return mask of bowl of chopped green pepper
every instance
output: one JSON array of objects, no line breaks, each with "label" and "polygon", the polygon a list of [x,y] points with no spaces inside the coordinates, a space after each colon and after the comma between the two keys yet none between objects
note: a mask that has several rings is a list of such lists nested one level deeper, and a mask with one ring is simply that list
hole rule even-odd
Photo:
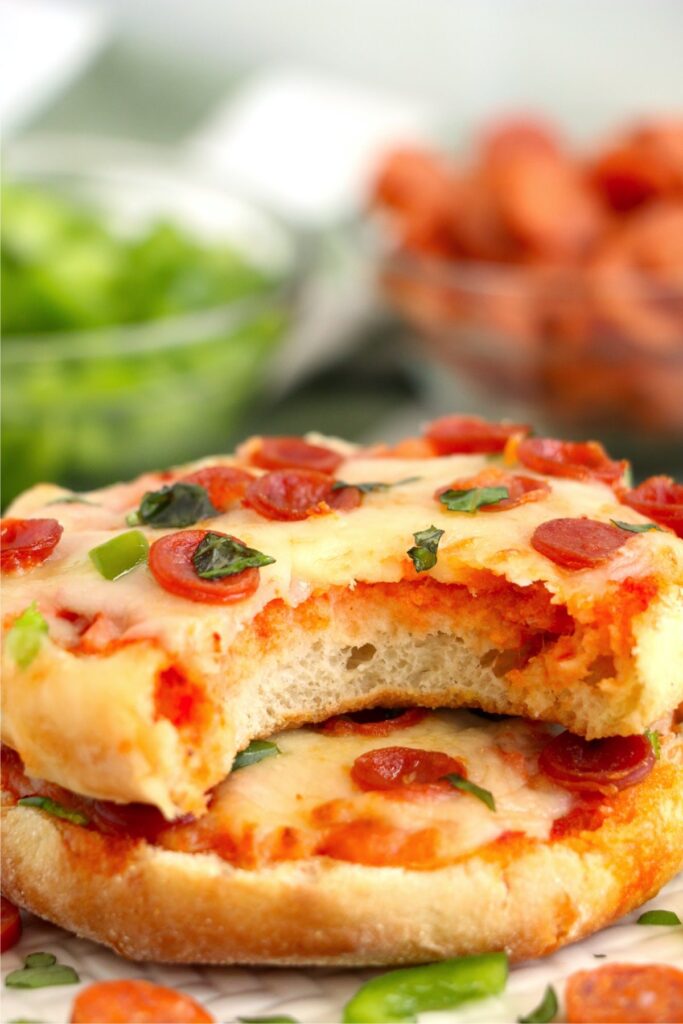
[{"label": "bowl of chopped green pepper", "polygon": [[239,432],[240,416],[263,390],[270,359],[282,344],[296,316],[305,263],[301,239],[267,211],[205,178],[170,155],[129,145],[60,138],[42,138],[17,142],[6,155],[2,196],[2,472],[3,504],[32,483],[47,479],[83,489],[218,450],[228,450]]}]

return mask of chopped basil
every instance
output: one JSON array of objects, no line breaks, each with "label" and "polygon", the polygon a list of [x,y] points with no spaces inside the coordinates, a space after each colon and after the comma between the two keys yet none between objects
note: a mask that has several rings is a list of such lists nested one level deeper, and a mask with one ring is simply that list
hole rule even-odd
[{"label": "chopped basil", "polygon": [[542,1000],[538,1006],[527,1015],[518,1017],[517,1020],[518,1024],[547,1024],[553,1020],[558,1012],[559,1006],[557,997],[554,988],[549,985],[546,989]]},{"label": "chopped basil", "polygon": [[288,1015],[276,1015],[274,1016],[264,1016],[254,1017],[238,1016],[237,1019],[242,1024],[298,1024],[295,1018]]},{"label": "chopped basil", "polygon": [[417,572],[427,571],[435,566],[437,561],[437,552],[440,540],[445,532],[432,525],[427,529],[413,534],[416,544],[406,552],[413,562]]},{"label": "chopped basil", "polygon": [[493,794],[487,790],[466,779],[457,773],[449,773],[443,777],[455,788],[471,794],[483,802],[492,811],[496,811],[495,800]]},{"label": "chopped basil", "polygon": [[24,963],[26,967],[34,968],[40,968],[53,966],[57,961],[56,957],[53,954],[40,952],[36,952],[26,956]]},{"label": "chopped basil", "polygon": [[363,493],[384,492],[396,487],[419,481],[421,477],[412,477],[393,482],[372,482],[350,483],[339,480],[333,484],[332,490],[338,490],[348,488],[355,488]]},{"label": "chopped basil", "polygon": [[108,541],[89,550],[89,556],[94,566],[104,578],[110,581],[116,580],[147,560],[149,546],[147,540],[142,532],[138,530],[132,530],[114,537]]},{"label": "chopped basil", "polygon": [[20,798],[17,802],[20,806],[34,807],[44,811],[53,816],[70,822],[75,825],[84,826],[88,824],[89,820],[87,816],[79,811],[75,811],[65,807],[49,798],[36,795]]},{"label": "chopped basil", "polygon": [[127,524],[133,526],[144,524],[157,528],[176,527],[187,527],[201,520],[217,516],[219,513],[210,500],[207,490],[198,484],[179,482],[163,487],[159,490],[147,492],[143,497],[138,509],[127,517]]},{"label": "chopped basil", "polygon": [[651,910],[641,914],[636,923],[640,925],[671,926],[678,926],[682,924],[681,920],[676,912],[665,910]]},{"label": "chopped basil", "polygon": [[657,531],[664,532],[662,527],[655,523],[651,523],[637,524],[611,519],[611,523],[615,526],[623,530],[634,533],[640,533],[652,531]]},{"label": "chopped basil", "polygon": [[599,953],[595,953],[593,954],[594,958],[606,958],[607,955],[605,954]]},{"label": "chopped basil", "polygon": [[101,505],[88,499],[76,494],[70,495],[54,499],[47,503],[46,507],[61,504],[82,504],[97,507],[101,507]]},{"label": "chopped basil", "polygon": [[192,561],[198,576],[204,579],[216,579],[238,574],[249,568],[257,568],[275,563],[275,559],[245,545],[231,537],[215,533],[210,531],[199,543],[192,556]]},{"label": "chopped basil", "polygon": [[506,486],[474,488],[463,490],[450,489],[439,495],[439,500],[450,511],[474,513],[481,507],[494,505],[509,497],[509,491]]},{"label": "chopped basil", "polygon": [[59,985],[80,983],[80,979],[75,970],[70,966],[57,963],[56,959],[52,954],[40,953],[32,953],[25,958],[23,967],[8,974],[5,980],[6,987],[25,988],[39,988]]},{"label": "chopped basil", "polygon": [[386,1024],[390,1022],[415,1022],[418,1013],[434,1010],[452,1009],[465,1002],[499,994],[505,988],[508,972],[508,959],[504,953],[499,952],[451,959],[432,964],[396,970],[376,976],[365,983],[345,1006],[343,1016],[344,1024]]},{"label": "chopped basil", "polygon": [[32,602],[14,622],[7,636],[7,647],[10,654],[20,668],[27,668],[37,655],[43,640],[48,631],[48,625],[39,610],[36,603]]},{"label": "chopped basil", "polygon": [[645,730],[644,736],[649,740],[656,758],[659,759],[661,752],[660,734],[656,731],[652,730]]},{"label": "chopped basil", "polygon": [[237,754],[233,762],[231,771],[234,771],[257,763],[267,758],[280,754],[280,750],[275,743],[268,741],[256,740],[251,742],[247,748]]}]

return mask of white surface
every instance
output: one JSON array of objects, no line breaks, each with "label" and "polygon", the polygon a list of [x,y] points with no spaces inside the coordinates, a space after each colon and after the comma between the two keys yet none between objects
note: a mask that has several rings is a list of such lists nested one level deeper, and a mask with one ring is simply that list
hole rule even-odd
[{"label": "white surface", "polygon": [[[186,991],[211,1011],[219,1022],[234,1022],[238,1016],[289,1014],[303,1024],[333,1024],[340,1021],[343,1006],[370,972],[364,971],[171,967],[132,964],[88,941],[78,939],[35,918],[29,918],[20,944],[3,957],[3,975],[22,965],[22,958],[34,951],[52,952],[61,962],[75,966],[83,983],[116,978],[140,978]],[[540,1002],[546,985],[553,984],[562,1000],[564,981],[572,972],[612,962],[667,963],[683,969],[683,927],[636,926],[639,910],[623,921],[544,960],[533,961],[513,969],[503,996],[467,1005],[455,1011],[425,1014],[420,1017],[421,1024],[491,1024],[515,1021],[518,1015],[528,1013]],[[80,990],[74,985],[29,991],[3,989],[2,1024],[21,1018],[49,1024],[66,1024],[75,994]],[[645,907],[674,910],[683,920],[683,875],[678,877]],[[594,954],[606,954],[597,960]],[[565,1019],[561,1011],[557,1021]]]},{"label": "white surface", "polygon": [[104,8],[72,0],[3,0],[0,4],[0,118],[5,132],[15,128],[72,81],[96,52],[104,37],[108,16]]}]

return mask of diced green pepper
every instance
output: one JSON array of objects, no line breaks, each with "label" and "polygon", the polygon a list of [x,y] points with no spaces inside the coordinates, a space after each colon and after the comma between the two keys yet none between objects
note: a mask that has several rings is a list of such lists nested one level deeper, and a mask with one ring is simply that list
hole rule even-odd
[{"label": "diced green pepper", "polygon": [[11,656],[20,668],[26,668],[31,663],[38,653],[44,637],[48,631],[48,625],[37,607],[36,603],[32,602],[14,622],[7,636],[7,647]]},{"label": "diced green pepper", "polygon": [[149,545],[143,533],[138,530],[133,530],[117,535],[110,540],[91,549],[89,555],[94,566],[105,579],[112,581],[117,579],[129,572],[147,559]]}]

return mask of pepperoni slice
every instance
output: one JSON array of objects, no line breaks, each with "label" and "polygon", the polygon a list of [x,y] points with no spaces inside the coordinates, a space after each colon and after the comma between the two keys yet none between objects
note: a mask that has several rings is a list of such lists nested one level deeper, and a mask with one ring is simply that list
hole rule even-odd
[{"label": "pepperoni slice", "polygon": [[475,488],[494,487],[504,486],[508,489],[509,497],[490,505],[482,505],[478,511],[485,512],[493,512],[507,510],[521,504],[542,499],[550,492],[550,486],[545,480],[519,475],[508,474],[496,469],[490,469],[469,478],[456,480],[445,488],[441,488],[436,491],[434,497],[438,501],[443,493],[448,490],[467,490]]},{"label": "pepperoni slice", "polygon": [[224,512],[243,498],[247,488],[254,478],[252,474],[243,469],[227,466],[213,466],[203,468],[181,478],[183,482],[198,484],[205,488],[214,507],[220,512]]},{"label": "pepperoni slice", "polygon": [[441,781],[446,774],[451,773],[466,774],[462,763],[449,755],[442,752],[397,746],[392,746],[369,751],[356,758],[351,769],[351,778],[363,791],[386,791],[417,787],[430,786]]},{"label": "pepperoni slice", "polygon": [[566,1018],[569,1024],[661,1024],[681,1024],[683,1020],[683,971],[669,965],[653,964],[607,964],[594,969],[576,972],[568,978],[565,993]]},{"label": "pepperoni slice", "polygon": [[539,525],[532,535],[531,544],[534,549],[561,567],[569,569],[581,569],[594,567],[607,559],[629,539],[631,535],[615,526],[586,518],[560,518],[547,521]]},{"label": "pepperoni slice", "polygon": [[244,500],[245,505],[252,508],[266,518],[273,520],[292,521],[305,519],[312,515],[328,513],[332,510],[348,511],[360,505],[362,496],[357,487],[334,488],[334,479],[328,475],[314,470],[293,469],[270,472],[253,481],[248,488]]},{"label": "pepperoni slice", "polygon": [[19,941],[22,931],[22,925],[20,913],[17,907],[3,896],[0,899],[0,952],[5,952],[12,948]]},{"label": "pepperoni slice", "polygon": [[549,740],[539,756],[539,768],[552,780],[569,790],[612,795],[617,791],[631,786],[641,781],[652,771],[656,758],[650,741],[643,735],[616,736],[595,740],[587,740],[566,731]]},{"label": "pepperoni slice", "polygon": [[26,570],[41,564],[51,553],[58,543],[63,532],[63,528],[56,519],[48,518],[28,519],[6,518],[0,524],[0,565],[3,571]]},{"label": "pepperoni slice", "polygon": [[265,470],[300,469],[308,469],[332,475],[343,460],[343,456],[331,449],[321,446],[311,444],[298,437],[263,437],[260,445],[251,455],[251,463]]},{"label": "pepperoni slice", "polygon": [[[149,568],[158,584],[169,592],[193,601],[214,604],[226,604],[246,599],[257,590],[259,583],[259,568],[249,568],[231,576],[205,580],[197,574],[192,559],[198,545],[209,532],[215,534],[219,531],[185,530],[163,536],[151,545],[149,553]],[[230,536],[219,532],[218,536]]]},{"label": "pepperoni slice", "polygon": [[427,713],[424,709],[412,708],[410,709],[395,709],[391,711],[384,709],[373,709],[336,716],[320,724],[317,729],[326,735],[339,736],[347,735],[386,736],[394,731],[411,727],[423,720]]},{"label": "pepperoni slice", "polygon": [[461,453],[490,453],[501,452],[510,438],[516,434],[528,434],[530,429],[529,425],[519,424],[493,423],[476,416],[449,415],[433,421],[428,424],[424,432],[426,437],[434,446],[438,455],[445,455]]},{"label": "pepperoni slice", "polygon": [[612,484],[621,479],[628,466],[627,460],[617,461],[610,459],[600,442],[569,442],[553,439],[527,438],[517,446],[517,459],[529,469],[549,475],[579,479],[597,479],[608,484]]},{"label": "pepperoni slice", "polygon": [[636,488],[624,491],[619,496],[621,502],[630,506],[643,515],[673,530],[677,536],[683,538],[683,484],[676,483],[670,476],[655,476],[646,480]]},{"label": "pepperoni slice", "polygon": [[86,988],[77,995],[72,1008],[71,1024],[213,1024],[215,1018],[189,996],[169,988],[141,980],[114,980],[94,983]]}]

